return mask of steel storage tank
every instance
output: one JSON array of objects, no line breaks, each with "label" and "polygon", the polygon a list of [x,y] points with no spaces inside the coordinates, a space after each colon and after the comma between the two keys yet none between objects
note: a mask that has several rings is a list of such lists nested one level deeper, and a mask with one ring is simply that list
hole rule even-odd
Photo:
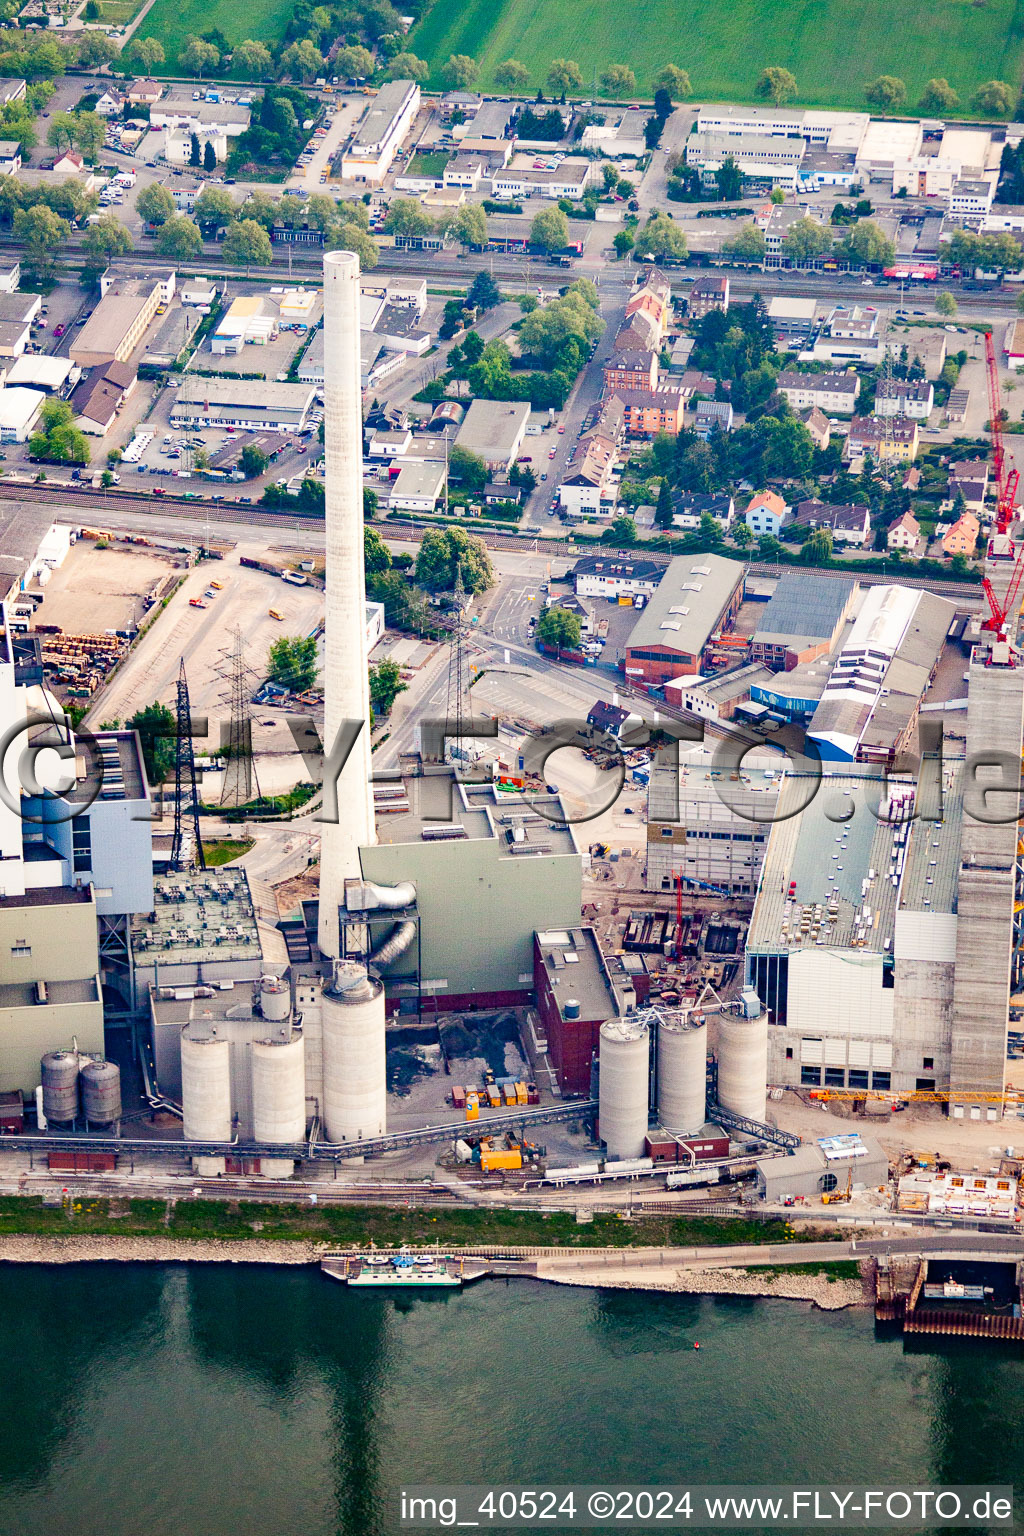
[{"label": "steel storage tank", "polygon": [[605,1021],[599,1033],[599,1129],[610,1159],[634,1158],[642,1155],[648,1127],[650,1046],[648,1026],[629,1016]]},{"label": "steel storage tank", "polygon": [[[230,1049],[229,1041],[212,1035],[196,1037],[183,1033],[181,1039],[183,1133],[185,1141],[230,1142],[232,1131]],[[193,1162],[195,1172],[214,1176],[225,1172],[225,1159],[218,1156],[195,1156]]]},{"label": "steel storage tank", "polygon": [[91,1125],[110,1125],[120,1120],[122,1111],[120,1076],[119,1068],[114,1062],[89,1060],[83,1063],[80,1075],[82,1109],[85,1120]]},{"label": "steel storage tank", "polygon": [[291,1010],[291,995],[289,983],[272,976],[265,976],[261,979],[260,992],[260,1005],[263,1017],[270,1022],[282,1022],[289,1017]]},{"label": "steel storage tank", "polygon": [[768,1012],[753,1018],[734,1013],[723,1013],[718,1020],[717,1060],[718,1064],[718,1099],[724,1108],[754,1121],[765,1123],[767,1107]]},{"label": "steel storage tank", "polygon": [[385,999],[382,985],[369,977],[364,966],[352,961],[335,961],[333,979],[322,993],[323,1110],[326,1139],[333,1143],[371,1138],[384,1134],[386,1119],[385,1039]]},{"label": "steel storage tank", "polygon": [[62,1124],[70,1123],[77,1118],[79,1103],[79,1082],[80,1060],[77,1052],[64,1050],[45,1053],[41,1060],[41,1078],[44,1115],[47,1121]]},{"label": "steel storage tank", "polygon": [[696,1022],[693,1015],[669,1014],[661,1018],[658,1025],[657,1068],[658,1120],[665,1130],[675,1135],[689,1135],[700,1131],[706,1119],[707,1030],[704,1021]]},{"label": "steel storage tank", "polygon": [[[304,1139],[306,1122],[305,1099],[305,1041],[301,1032],[295,1030],[289,1038],[255,1041],[252,1047],[252,1077],[253,1139],[260,1144],[300,1145]],[[294,1171],[294,1160],[290,1158],[273,1159],[261,1154],[261,1173],[271,1177],[289,1177]]]}]

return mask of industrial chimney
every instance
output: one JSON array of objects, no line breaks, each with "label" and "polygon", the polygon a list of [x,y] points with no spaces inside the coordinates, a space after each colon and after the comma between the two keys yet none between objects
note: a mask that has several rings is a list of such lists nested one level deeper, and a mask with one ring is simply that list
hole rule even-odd
[{"label": "industrial chimney", "polygon": [[325,636],[325,750],[330,753],[345,721],[363,721],[363,728],[337,781],[338,820],[322,825],[318,938],[321,953],[333,959],[339,956],[339,909],[343,903],[345,878],[360,877],[358,847],[375,841],[370,758],[368,669],[365,607],[361,397],[360,386],[359,261],[355,253],[339,250],[324,254],[325,539],[326,553]]}]

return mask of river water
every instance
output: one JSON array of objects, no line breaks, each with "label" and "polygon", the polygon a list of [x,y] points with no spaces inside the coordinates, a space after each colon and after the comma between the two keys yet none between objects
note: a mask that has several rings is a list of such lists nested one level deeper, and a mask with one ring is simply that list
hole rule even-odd
[{"label": "river water", "polygon": [[913,1352],[898,1338],[878,1339],[868,1312],[822,1314],[804,1304],[561,1288],[532,1282],[484,1282],[462,1292],[398,1298],[348,1291],[309,1269],[108,1264],[43,1267],[0,1265],[0,1534],[8,1536],[387,1536],[398,1532],[397,1493],[408,1483],[732,1482],[963,1483],[1023,1483],[1024,1365],[1019,1355],[976,1341],[933,1341]]}]

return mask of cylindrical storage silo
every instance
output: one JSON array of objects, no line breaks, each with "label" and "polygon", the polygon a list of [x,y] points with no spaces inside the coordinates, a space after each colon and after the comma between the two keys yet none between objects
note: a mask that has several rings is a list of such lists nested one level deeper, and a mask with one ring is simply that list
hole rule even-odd
[{"label": "cylindrical storage silo", "polygon": [[[253,1140],[259,1144],[294,1145],[303,1143],[306,1123],[305,1102],[305,1071],[304,1036],[295,1031],[290,1039],[255,1041],[252,1047],[252,1070]],[[260,1172],[269,1177],[289,1177],[294,1171],[294,1160],[290,1158],[272,1159],[260,1153]]]},{"label": "cylindrical storage silo", "polygon": [[90,1125],[110,1125],[120,1120],[122,1111],[120,1076],[119,1068],[114,1062],[89,1060],[83,1064],[80,1075],[82,1109],[84,1117]]},{"label": "cylindrical storage silo", "polygon": [[649,1033],[646,1025],[634,1018],[625,1017],[608,1020],[602,1025],[599,1034],[599,1131],[610,1159],[634,1158],[642,1156],[648,1127],[650,1054]]},{"label": "cylindrical storage silo", "polygon": [[385,1032],[385,999],[382,985],[369,977],[364,966],[352,961],[336,961],[332,982],[322,993],[323,1114],[326,1140],[333,1143],[363,1140],[384,1134],[386,1121]]},{"label": "cylindrical storage silo", "polygon": [[768,1017],[765,1011],[758,1017],[752,1018],[724,1012],[718,1019],[718,1100],[724,1108],[734,1113],[763,1124],[766,1118],[767,1090]]},{"label": "cylindrical storage silo", "polygon": [[78,1114],[79,1100],[79,1080],[80,1058],[75,1051],[53,1051],[44,1055],[41,1060],[41,1079],[44,1114],[47,1121],[66,1125],[75,1120]]},{"label": "cylindrical storage silo", "polygon": [[[198,1038],[183,1034],[181,1040],[183,1132],[185,1141],[230,1142],[232,1129],[229,1040],[210,1035]],[[195,1156],[193,1162],[196,1173],[208,1175],[222,1174],[226,1169],[223,1156]]]},{"label": "cylindrical storage silo", "polygon": [[657,1067],[658,1119],[664,1129],[674,1135],[689,1135],[700,1131],[706,1119],[707,1024],[694,1022],[694,1015],[671,1014],[662,1017],[658,1024]]},{"label": "cylindrical storage silo", "polygon": [[264,976],[261,981],[260,990],[260,1004],[263,1018],[272,1022],[281,1022],[289,1018],[291,1007],[291,996],[289,983],[272,976]]}]

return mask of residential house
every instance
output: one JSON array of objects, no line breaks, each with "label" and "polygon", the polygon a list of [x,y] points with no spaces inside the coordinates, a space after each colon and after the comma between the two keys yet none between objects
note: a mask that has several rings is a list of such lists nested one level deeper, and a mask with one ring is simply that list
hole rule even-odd
[{"label": "residential house", "polygon": [[910,554],[916,553],[922,541],[920,525],[912,513],[908,511],[901,515],[889,528],[887,536],[887,549],[892,550],[900,550]]},{"label": "residential house", "polygon": [[727,492],[702,493],[682,491],[675,491],[672,496],[672,526],[695,531],[700,527],[702,515],[712,516],[724,531],[730,528],[734,519],[735,505],[732,496]]},{"label": "residential house", "polygon": [[685,397],[681,389],[660,385],[657,389],[622,390],[617,388],[612,397],[621,401],[625,414],[626,433],[635,436],[653,437],[662,432],[677,435],[683,425]]},{"label": "residential house", "polygon": [[883,378],[877,382],[874,412],[876,416],[902,416],[918,420],[927,420],[934,404],[934,390],[932,384],[926,380],[914,381]]},{"label": "residential house", "polygon": [[694,414],[694,432],[705,441],[709,441],[715,432],[730,432],[733,427],[733,409],[731,403],[712,400],[702,400],[697,403]]},{"label": "residential house", "polygon": [[790,510],[782,497],[773,491],[764,491],[756,494],[745,509],[744,518],[747,526],[755,536],[778,536],[781,527]]},{"label": "residential house", "polygon": [[706,274],[697,278],[693,284],[687,297],[687,317],[692,320],[700,320],[713,310],[727,311],[729,307],[730,291],[730,280],[727,274]]},{"label": "residential house", "polygon": [[916,457],[919,446],[919,430],[917,422],[904,417],[855,417],[851,423],[847,441],[846,458],[868,457],[883,465],[894,462],[911,461]]},{"label": "residential house", "polygon": [[829,446],[831,431],[829,419],[818,406],[812,406],[810,409],[800,412],[800,419],[807,428],[816,449],[823,450]]},{"label": "residential house", "polygon": [[807,499],[797,504],[794,510],[793,526],[798,528],[806,535],[818,529],[827,528],[832,532],[834,542],[863,547],[867,544],[871,536],[870,510],[868,506],[856,504],[828,504],[816,499]]},{"label": "residential house", "polygon": [[777,377],[776,389],[796,412],[814,406],[827,415],[838,414],[852,415],[855,410],[860,380],[852,370],[815,373],[807,373],[794,370],[783,370]]},{"label": "residential house", "polygon": [[623,350],[613,354],[604,365],[604,390],[607,395],[618,389],[654,390],[658,384],[659,370],[658,353],[648,350],[635,351]]},{"label": "residential house", "polygon": [[980,530],[979,520],[971,512],[964,512],[942,537],[941,543],[943,551],[947,556],[962,555],[969,558],[974,555]]}]

